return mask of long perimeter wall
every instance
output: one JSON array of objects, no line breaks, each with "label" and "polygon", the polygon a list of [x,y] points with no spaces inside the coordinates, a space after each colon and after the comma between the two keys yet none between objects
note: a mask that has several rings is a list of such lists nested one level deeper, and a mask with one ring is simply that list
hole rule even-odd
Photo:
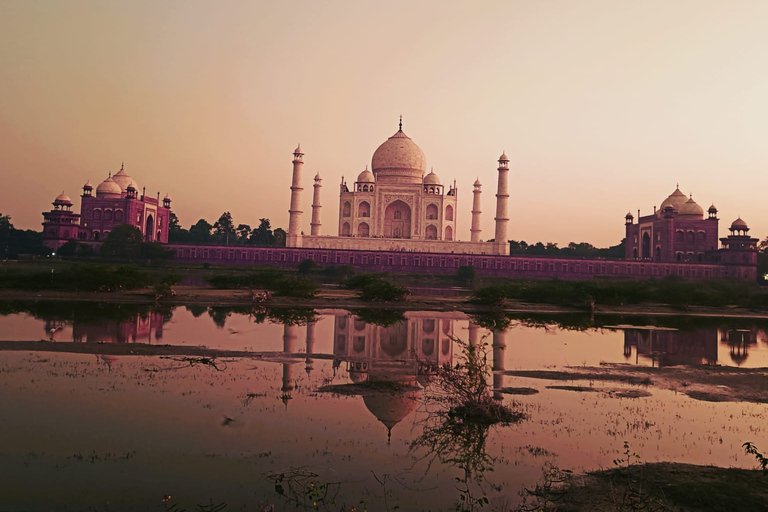
[{"label": "long perimeter wall", "polygon": [[303,260],[310,259],[321,265],[349,265],[357,270],[382,272],[454,274],[460,266],[473,265],[479,275],[517,278],[564,279],[589,279],[596,278],[637,279],[658,278],[674,275],[690,279],[731,279],[756,280],[756,265],[729,265],[705,263],[659,263],[648,261],[636,261],[597,259],[576,259],[468,254],[438,254],[402,251],[381,251],[324,249],[164,244],[166,248],[175,251],[174,261],[182,263],[207,263],[219,265],[258,265],[295,266]]}]

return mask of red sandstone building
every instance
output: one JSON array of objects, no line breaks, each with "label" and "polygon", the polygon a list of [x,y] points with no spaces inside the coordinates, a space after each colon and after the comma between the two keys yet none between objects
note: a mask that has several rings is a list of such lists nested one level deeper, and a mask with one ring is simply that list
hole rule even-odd
[{"label": "red sandstone building", "polygon": [[168,227],[171,210],[171,200],[167,195],[161,202],[159,192],[156,198],[146,196],[145,189],[139,195],[138,186],[122,167],[113,177],[110,172],[109,177],[96,187],[95,196],[90,181],[85,183],[81,197],[80,215],[72,211],[73,204],[70,198],[62,192],[54,201],[52,211],[44,212],[43,233],[44,244],[55,250],[70,240],[98,242],[106,237],[114,227],[125,224],[137,227],[146,241],[168,242]]}]

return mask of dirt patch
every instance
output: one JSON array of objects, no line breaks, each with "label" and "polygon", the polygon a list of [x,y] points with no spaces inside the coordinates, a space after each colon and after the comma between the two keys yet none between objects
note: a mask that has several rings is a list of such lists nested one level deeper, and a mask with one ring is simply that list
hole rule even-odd
[{"label": "dirt patch", "polygon": [[545,386],[549,389],[565,390],[569,391],[586,392],[597,392],[601,390],[595,388],[583,386],[579,386],[557,385],[552,386]]},{"label": "dirt patch", "polygon": [[660,510],[698,512],[719,512],[768,510],[768,488],[765,475],[762,471],[672,463],[652,463],[595,472],[575,478],[558,503],[558,509],[576,512],[616,510],[615,503],[624,503],[627,510]]},{"label": "dirt patch", "polygon": [[[714,402],[741,402],[768,403],[768,368],[748,369],[717,366],[677,367],[656,368],[631,366],[622,364],[604,364],[599,367],[588,367],[569,368],[559,371],[543,370],[508,371],[504,374],[520,377],[560,381],[611,381],[670,390],[684,394],[693,399]],[[620,390],[602,390],[617,397],[636,398],[647,395],[637,390]],[[579,386],[559,386],[554,389],[581,390]]]},{"label": "dirt patch", "polygon": [[498,389],[502,394],[516,395],[531,395],[539,393],[538,389],[527,387],[506,387]]},{"label": "dirt patch", "polygon": [[619,398],[629,398],[633,399],[636,398],[640,398],[652,396],[650,392],[646,390],[632,389],[625,389],[619,390],[615,390],[609,391],[609,395]]}]

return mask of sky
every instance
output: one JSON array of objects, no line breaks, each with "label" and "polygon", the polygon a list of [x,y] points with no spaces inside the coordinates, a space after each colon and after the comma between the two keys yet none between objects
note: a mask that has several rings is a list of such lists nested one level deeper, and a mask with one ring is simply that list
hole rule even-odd
[{"label": "sky", "polygon": [[768,234],[768,221],[760,191],[768,187],[768,1],[690,0],[365,1],[153,1],[0,0],[0,211],[21,228],[41,229],[42,213],[62,190],[76,200],[86,179],[96,185],[122,166],[150,196],[168,194],[184,228],[203,218],[213,223],[223,211],[230,211],[235,222],[257,226],[262,216],[287,229],[293,150],[299,142],[304,152],[303,228],[309,233],[312,178],[318,171],[323,179],[322,234],[337,235],[339,184],[343,175],[350,183],[369,164],[376,148],[397,131],[398,116],[403,115],[404,131],[423,149],[428,163],[445,183],[458,184],[458,238],[468,240],[474,179],[482,181],[482,238],[493,238],[497,158],[504,150],[510,159],[509,239],[559,243],[586,241],[598,246],[614,245],[623,238],[626,212],[649,214],[679,185],[705,209],[714,202],[720,212],[722,237],[735,217],[742,216],[761,240]]}]

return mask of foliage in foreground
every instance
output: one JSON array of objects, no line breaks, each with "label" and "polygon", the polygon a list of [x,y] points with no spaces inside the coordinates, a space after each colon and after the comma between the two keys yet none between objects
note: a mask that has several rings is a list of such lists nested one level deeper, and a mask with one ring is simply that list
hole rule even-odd
[{"label": "foliage in foreground", "polygon": [[279,296],[302,298],[310,298],[315,296],[318,290],[317,284],[309,279],[287,275],[285,271],[272,267],[258,267],[248,272],[236,272],[216,275],[206,279],[213,287],[221,289],[263,289],[268,290]]},{"label": "foliage in foreground", "polygon": [[7,272],[0,275],[0,288],[26,290],[88,291],[86,292],[101,291],[133,290],[160,284],[174,285],[181,281],[181,277],[176,275],[166,275],[159,277],[131,265],[75,264],[74,265],[60,266],[46,270],[30,272]]},{"label": "foliage in foreground", "polygon": [[365,301],[378,302],[388,302],[405,300],[410,293],[408,289],[404,287],[385,280],[375,274],[356,274],[345,279],[341,284],[345,288],[358,290],[360,298]]},{"label": "foliage in foreground", "polygon": [[545,280],[513,280],[477,289],[473,294],[470,300],[475,303],[497,307],[502,306],[506,300],[514,300],[526,302],[588,307],[592,304],[617,305],[649,303],[661,303],[676,307],[684,307],[692,305],[719,307],[734,305],[758,308],[768,307],[768,292],[751,283],[740,281],[714,280],[687,281],[675,276],[671,276],[660,280],[626,281],[601,280],[579,281]]}]

